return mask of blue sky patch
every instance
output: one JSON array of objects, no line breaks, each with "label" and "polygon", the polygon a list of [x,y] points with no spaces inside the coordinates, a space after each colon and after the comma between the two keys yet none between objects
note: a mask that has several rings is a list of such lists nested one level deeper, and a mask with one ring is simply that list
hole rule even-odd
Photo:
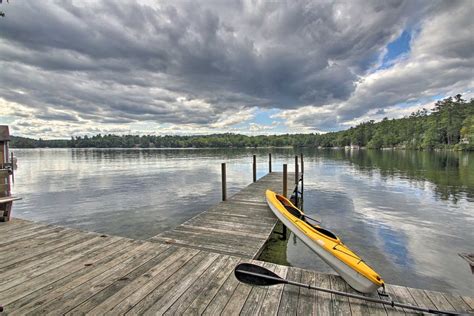
[{"label": "blue sky patch", "polygon": [[392,62],[401,56],[401,55],[405,54],[410,51],[411,33],[405,30],[398,38],[391,42],[387,46],[387,52],[383,58],[382,63],[380,69],[384,69],[389,67],[394,63]]},{"label": "blue sky patch", "polygon": [[263,110],[259,109],[256,114],[254,118],[253,122],[263,125],[271,125],[273,121],[281,121],[281,119],[277,118],[273,118],[269,117],[281,111],[277,109],[265,110]]}]

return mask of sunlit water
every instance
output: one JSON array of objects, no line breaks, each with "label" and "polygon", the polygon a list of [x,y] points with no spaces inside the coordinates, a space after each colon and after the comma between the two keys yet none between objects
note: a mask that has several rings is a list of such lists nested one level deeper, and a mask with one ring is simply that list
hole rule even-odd
[{"label": "sunlit water", "polygon": [[[375,151],[350,152],[331,150],[305,150],[305,168],[304,207],[306,212],[322,219],[323,225],[336,233],[390,283],[474,295],[474,276],[466,262],[457,253],[474,251],[474,155],[465,153],[442,153]],[[13,213],[15,217],[135,238],[147,238],[174,227],[220,201],[220,162],[227,162],[228,195],[233,194],[251,182],[252,154],[258,154],[258,176],[264,176],[268,167],[268,149],[200,150],[36,149],[32,150],[17,150],[18,166],[15,176],[14,193],[24,199],[15,203]],[[290,265],[330,272],[329,268],[303,244],[291,236],[287,252]],[[283,163],[294,163],[294,149],[272,149],[274,170],[280,170]]]}]

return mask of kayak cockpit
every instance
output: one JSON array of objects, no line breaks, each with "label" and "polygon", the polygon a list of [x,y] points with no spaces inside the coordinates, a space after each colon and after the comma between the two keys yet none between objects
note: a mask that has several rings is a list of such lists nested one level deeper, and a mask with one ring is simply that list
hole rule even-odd
[{"label": "kayak cockpit", "polygon": [[319,226],[314,225],[308,221],[308,220],[302,211],[290,204],[286,198],[282,196],[278,195],[276,195],[276,196],[278,200],[285,208],[290,214],[299,219],[302,220],[310,226],[316,231],[321,234],[332,239],[339,241],[339,239],[335,234],[330,231]]},{"label": "kayak cockpit", "polygon": [[298,218],[299,219],[303,219],[304,217],[304,216],[299,209],[296,208],[288,205],[284,205],[285,209],[292,215]]},{"label": "kayak cockpit", "polygon": [[339,240],[339,239],[335,234],[330,231],[320,227],[317,227],[313,225],[311,225],[312,227],[320,233],[326,236],[335,240]]}]

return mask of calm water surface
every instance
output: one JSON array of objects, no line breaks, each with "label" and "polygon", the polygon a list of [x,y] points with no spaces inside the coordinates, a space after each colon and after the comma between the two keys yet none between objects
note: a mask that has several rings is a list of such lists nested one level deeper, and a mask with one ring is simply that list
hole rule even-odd
[{"label": "calm water surface", "polygon": [[[305,150],[305,211],[322,219],[323,225],[336,233],[382,275],[387,282],[415,287],[449,291],[474,296],[474,277],[467,263],[457,255],[461,252],[474,252],[474,153],[432,153],[404,151],[365,151]],[[267,169],[268,150],[158,150],[82,149],[45,149],[23,150],[17,149],[18,166],[13,192],[24,199],[15,204],[13,212],[16,217],[135,238],[147,238],[174,227],[218,202],[220,198],[220,162],[227,162],[228,186],[230,195],[251,182],[251,154],[258,154],[259,177],[264,175]],[[332,271],[300,241],[291,236],[287,251],[288,260],[292,265],[327,272]],[[283,163],[293,163],[295,152],[291,149],[273,149],[274,170],[280,170]]]}]

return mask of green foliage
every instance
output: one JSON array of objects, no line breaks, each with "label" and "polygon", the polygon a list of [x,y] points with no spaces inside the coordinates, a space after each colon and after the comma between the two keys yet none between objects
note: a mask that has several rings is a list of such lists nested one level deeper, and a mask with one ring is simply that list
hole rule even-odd
[{"label": "green foliage", "polygon": [[395,147],[413,149],[425,149],[452,148],[460,150],[474,150],[474,98],[467,102],[459,95],[436,102],[431,114],[425,109],[413,113],[408,117],[390,120],[386,117],[380,122],[376,123],[372,121],[362,123],[345,131],[334,132],[323,134],[291,134],[263,136],[250,136],[227,133],[223,134],[186,136],[122,135],[101,135],[78,137],[73,137],[69,140],[37,140],[19,137],[12,137],[12,147],[21,148],[52,147],[65,147],[82,148],[86,147],[109,148],[206,148],[255,147],[282,147],[286,146],[305,147],[342,147],[352,145],[364,146],[375,149]]},{"label": "green foliage", "polygon": [[[394,176],[421,182],[422,183],[427,180],[434,185],[434,191],[436,196],[444,200],[451,199],[455,202],[466,193],[469,200],[474,198],[474,160],[471,153],[462,153],[454,151],[438,151],[434,152],[418,151],[376,150],[366,150],[354,152],[329,150],[325,150],[322,154],[327,158],[333,160],[350,161],[352,165],[366,172],[369,170],[376,170],[384,180]],[[309,152],[306,156],[310,156]]]},{"label": "green foliage", "polygon": [[469,143],[473,145],[474,145],[474,114],[471,114],[466,117],[462,124],[462,128],[461,128],[460,132],[462,139],[462,143]]}]

